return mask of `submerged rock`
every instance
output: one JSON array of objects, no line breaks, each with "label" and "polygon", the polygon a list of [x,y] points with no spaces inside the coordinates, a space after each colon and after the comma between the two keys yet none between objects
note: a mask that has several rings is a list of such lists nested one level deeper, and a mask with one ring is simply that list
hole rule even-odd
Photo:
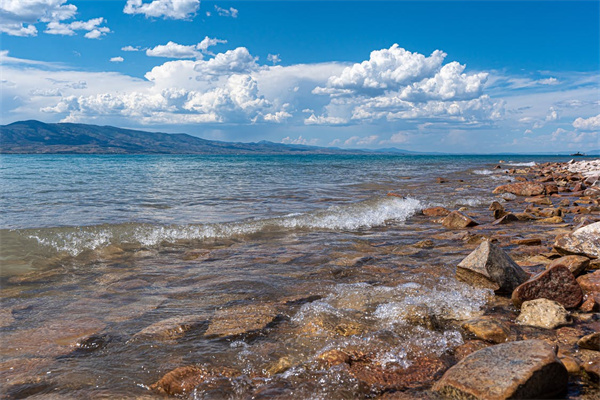
[{"label": "submerged rock", "polygon": [[590,258],[600,258],[600,222],[596,222],[578,229],[570,234],[559,236],[554,243],[554,247],[559,253],[567,255],[572,254],[586,256]]},{"label": "submerged rock", "polygon": [[545,193],[545,186],[539,183],[529,182],[518,182],[516,183],[512,183],[496,187],[493,191],[494,194],[505,193],[509,193],[520,196],[528,196],[528,197],[541,195]]},{"label": "submerged rock", "polygon": [[512,294],[512,300],[515,307],[519,308],[523,302],[540,298],[556,301],[566,308],[574,308],[580,305],[583,297],[583,293],[576,279],[566,266],[559,264],[535,276],[515,289]]},{"label": "submerged rock", "polygon": [[205,333],[206,336],[213,337],[223,337],[243,334],[261,330],[274,320],[278,314],[276,309],[269,305],[256,305],[252,306],[241,306],[225,309],[218,310],[210,321],[210,325]]},{"label": "submerged rock", "polygon": [[519,324],[533,326],[548,329],[552,329],[569,323],[569,315],[565,308],[560,304],[554,301],[542,298],[525,302],[521,306],[521,312],[515,321]]},{"label": "submerged rock", "polygon": [[174,395],[182,395],[190,393],[197,386],[209,379],[213,379],[219,377],[230,377],[235,376],[236,371],[228,368],[222,368],[218,370],[210,370],[206,367],[194,366],[187,366],[177,368],[164,375],[164,376],[149,388],[163,394]]},{"label": "submerged rock", "polygon": [[459,263],[457,267],[456,274],[457,279],[476,286],[493,289],[496,293],[511,293],[518,286],[528,279],[529,275],[518,265],[499,247],[493,244],[489,241],[483,241],[480,246]]},{"label": "submerged rock", "polygon": [[169,341],[177,339],[185,335],[188,331],[205,328],[208,323],[206,319],[196,316],[184,316],[182,317],[173,317],[160,321],[145,328],[133,336],[132,340],[150,340]]},{"label": "submerged rock", "polygon": [[507,343],[491,346],[473,353],[448,370],[440,380],[433,386],[433,390],[448,398],[455,399],[497,399],[520,398],[545,398],[558,396],[566,390],[568,379],[567,370],[558,358],[554,347],[542,340],[528,340]]},{"label": "submerged rock", "polygon": [[484,317],[469,321],[462,325],[463,329],[464,329],[471,333],[476,337],[480,339],[496,343],[502,343],[506,341],[510,334],[510,329],[506,324],[488,317]]},{"label": "submerged rock", "polygon": [[469,227],[478,225],[478,223],[474,220],[468,216],[461,213],[457,211],[453,211],[447,215],[442,221],[442,225],[447,228],[452,229],[461,229]]}]

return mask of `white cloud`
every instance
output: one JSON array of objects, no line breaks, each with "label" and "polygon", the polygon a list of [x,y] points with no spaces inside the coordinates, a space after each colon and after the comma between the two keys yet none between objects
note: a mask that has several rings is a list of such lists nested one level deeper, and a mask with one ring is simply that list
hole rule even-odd
[{"label": "white cloud", "polygon": [[88,32],[84,36],[91,39],[96,39],[110,32],[110,28],[101,26],[100,25],[104,23],[104,18],[100,17],[84,21],[76,21],[66,24],[54,21],[47,24],[47,28],[44,32],[49,34],[70,36],[74,35],[76,30],[83,30]]},{"label": "white cloud", "polygon": [[307,125],[338,125],[347,124],[349,121],[343,118],[326,116],[315,116],[315,114],[311,114],[311,115],[303,121]]},{"label": "white cloud", "polygon": [[124,58],[120,56],[116,56],[118,57],[114,57],[110,58],[110,62],[114,62],[119,63],[124,61]]},{"label": "white cloud", "polygon": [[267,59],[267,61],[271,62],[273,65],[277,64],[281,62],[281,59],[279,54],[268,54]]},{"label": "white cloud", "polygon": [[237,18],[239,12],[236,8],[231,7],[228,9],[221,8],[216,5],[215,4],[215,9],[219,16]]},{"label": "white cloud", "polygon": [[18,36],[23,37],[32,36],[36,36],[38,32],[37,28],[31,24],[26,25],[21,23],[0,23],[0,31],[7,34],[11,36]]},{"label": "white cloud", "polygon": [[138,46],[133,46],[129,45],[121,48],[122,51],[131,52],[136,52],[144,50]]},{"label": "white cloud", "polygon": [[553,77],[548,77],[550,78],[541,79],[536,81],[538,84],[543,85],[556,85],[560,83],[559,80]]},{"label": "white cloud", "polygon": [[228,41],[215,38],[210,38],[207,36],[202,41],[195,45],[183,45],[170,41],[165,45],[159,45],[153,48],[146,50],[146,55],[153,57],[178,58],[195,58],[199,59],[203,58],[203,53],[208,53],[207,49],[220,43],[225,43]]},{"label": "white cloud", "polygon": [[296,138],[286,137],[281,140],[281,143],[285,144],[306,145],[315,145],[320,141],[316,138],[314,138],[309,140],[304,138],[301,134],[298,138]]},{"label": "white cloud", "polygon": [[218,44],[223,44],[227,43],[227,40],[223,40],[215,38],[209,38],[207,35],[201,42],[196,45],[197,49],[203,52],[207,52],[208,48],[214,46]]},{"label": "white cloud", "polygon": [[166,19],[190,19],[195,15],[200,5],[200,0],[154,0],[149,3],[145,3],[141,0],[128,0],[123,10],[124,13],[129,14],[142,14],[146,17],[160,17]]},{"label": "white cloud", "polygon": [[600,114],[585,119],[581,117],[578,118],[572,123],[573,127],[579,130],[591,131],[596,130],[600,130]]},{"label": "white cloud", "polygon": [[389,143],[400,144],[409,142],[410,138],[409,134],[408,134],[404,132],[398,132],[390,137],[389,142],[388,140]]},{"label": "white cloud", "polygon": [[344,141],[344,145],[349,146],[361,146],[370,145],[374,143],[380,137],[376,135],[371,135],[369,136],[361,137],[357,136],[353,136]]},{"label": "white cloud", "polygon": [[546,122],[552,122],[558,120],[559,117],[557,111],[554,107],[550,107],[546,116],[545,119]]}]

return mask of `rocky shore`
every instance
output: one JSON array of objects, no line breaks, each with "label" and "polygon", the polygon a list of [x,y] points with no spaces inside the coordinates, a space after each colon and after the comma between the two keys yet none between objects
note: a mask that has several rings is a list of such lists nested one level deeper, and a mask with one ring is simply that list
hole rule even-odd
[{"label": "rocky shore", "polygon": [[[230,250],[224,245],[211,250],[184,250],[182,268],[152,285],[158,296],[136,296],[151,283],[151,277],[131,272],[123,276],[122,265],[158,256],[148,248],[131,252],[112,246],[93,256],[110,260],[114,273],[98,273],[92,283],[105,289],[100,297],[65,301],[64,313],[73,319],[51,321],[39,327],[13,329],[29,313],[43,308],[28,298],[1,310],[0,328],[6,328],[0,355],[9,360],[0,362],[1,398],[51,398],[52,390],[64,390],[75,398],[157,398],[174,397],[208,399],[232,398],[265,399],[312,398],[446,399],[571,398],[598,399],[600,365],[600,160],[512,167],[500,162],[495,170],[499,186],[489,188],[496,196],[489,206],[452,209],[431,205],[412,218],[408,243],[374,240],[353,243],[350,252],[345,242],[341,253],[327,243],[315,264],[322,264],[297,291],[260,299],[237,296],[246,286],[226,286],[225,297],[214,300],[214,311],[206,314],[183,312],[181,303],[198,302],[204,278],[185,274],[193,263],[234,259],[241,249]],[[58,371],[64,361],[93,363],[93,357],[102,358],[108,349],[134,350],[139,359],[130,364],[147,368],[132,393],[109,391],[91,392],[98,380],[83,369],[60,376],[40,371]],[[55,270],[12,278],[10,288],[3,288],[3,298],[19,295],[36,282],[50,282],[65,271]],[[310,256],[275,242],[272,255],[256,254],[253,262],[283,264]],[[198,341],[237,350],[230,359],[196,351]],[[429,277],[433,283],[427,290],[407,278],[407,271]],[[469,183],[440,177],[433,185],[459,185],[452,190],[469,190]],[[128,302],[120,308],[109,308],[111,296],[129,294]],[[338,283],[335,293],[318,291],[319,280]],[[149,369],[151,355],[159,351],[163,365]],[[141,326],[137,317],[151,315],[155,321]],[[69,290],[69,282],[55,285],[51,291]],[[102,311],[92,318],[88,313],[96,307]]]}]

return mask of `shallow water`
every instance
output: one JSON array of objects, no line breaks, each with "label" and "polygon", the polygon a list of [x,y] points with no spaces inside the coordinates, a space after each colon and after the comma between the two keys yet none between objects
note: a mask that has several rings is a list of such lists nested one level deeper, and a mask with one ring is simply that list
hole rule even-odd
[{"label": "shallow water", "polygon": [[[417,212],[430,204],[481,212],[495,198],[489,189],[509,177],[494,169],[499,157],[283,156],[276,157],[120,156],[2,156],[0,177],[2,186],[1,259],[0,371],[9,398],[33,395],[84,398],[155,396],[148,388],[169,370],[187,365],[234,369],[234,377],[196,391],[194,398],[329,398],[368,397],[374,394],[347,371],[315,362],[317,355],[332,349],[359,349],[387,368],[405,369],[422,357],[442,357],[463,341],[458,322],[483,313],[491,293],[467,287],[453,279],[454,265],[471,250],[448,237],[436,239],[434,248],[412,246],[439,233],[439,225]],[[147,329],[170,318],[186,319],[185,332]],[[511,158],[515,164],[555,160],[548,158]],[[436,177],[448,178],[449,183],[436,184]],[[390,191],[405,197],[387,196]]]}]

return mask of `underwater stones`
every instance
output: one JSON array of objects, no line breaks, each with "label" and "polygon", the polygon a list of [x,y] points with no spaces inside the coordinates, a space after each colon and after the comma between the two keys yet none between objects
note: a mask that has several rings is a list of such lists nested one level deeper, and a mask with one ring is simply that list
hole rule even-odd
[{"label": "underwater stones", "polygon": [[585,293],[596,292],[600,292],[600,270],[596,270],[596,271],[592,273],[588,273],[577,278],[578,283]]},{"label": "underwater stones", "polygon": [[524,271],[499,247],[489,241],[484,241],[470,254],[457,265],[456,275],[457,279],[472,285],[491,289],[498,293],[510,293],[519,285],[528,279],[529,275]]},{"label": "underwater stones", "polygon": [[188,332],[194,330],[199,330],[207,325],[207,319],[196,316],[184,316],[182,317],[174,317],[163,320],[153,324],[145,328],[134,335],[131,340],[135,341],[140,340],[147,340],[170,341],[175,340],[183,336]]},{"label": "underwater stones", "polygon": [[516,288],[512,294],[512,300],[515,307],[519,308],[524,301],[534,300],[539,298],[543,298],[555,301],[559,303],[566,308],[574,308],[581,304],[583,293],[577,281],[568,268],[563,265],[559,264],[533,277]]},{"label": "underwater stones", "polygon": [[241,306],[225,309],[217,310],[215,314],[210,320],[210,324],[204,335],[209,337],[223,337],[243,334],[264,329],[268,324],[274,321],[278,314],[277,310],[272,306],[267,304],[265,305]]},{"label": "underwater stones", "polygon": [[556,397],[566,390],[568,379],[567,370],[557,357],[554,347],[542,340],[527,340],[500,344],[482,349],[471,354],[449,369],[439,381],[433,386],[433,390],[450,399],[487,399],[492,400],[514,398],[539,398]]},{"label": "underwater stones", "polygon": [[569,315],[565,308],[560,304],[554,301],[542,298],[524,302],[521,306],[521,312],[515,321],[521,325],[525,325],[548,329],[553,329],[569,323]]},{"label": "underwater stones", "polygon": [[442,221],[442,225],[449,229],[461,229],[469,227],[478,225],[478,223],[470,217],[461,213],[457,211],[451,211]]},{"label": "underwater stones", "polygon": [[592,350],[596,351],[600,351],[600,332],[595,332],[587,335],[578,340],[577,344],[580,348]]},{"label": "underwater stones", "polygon": [[149,388],[162,394],[173,395],[180,395],[189,394],[196,387],[208,379],[222,377],[231,377],[237,375],[235,370],[227,368],[221,368],[218,370],[210,370],[206,367],[194,366],[183,366],[175,369],[166,374]]},{"label": "underwater stones", "polygon": [[341,350],[333,349],[320,354],[316,358],[317,361],[325,363],[329,367],[350,362],[351,358],[349,354]]},{"label": "underwater stones", "polygon": [[467,322],[462,325],[463,329],[473,334],[476,338],[496,343],[502,343],[506,341],[510,334],[510,329],[506,324],[488,317],[482,317]]},{"label": "underwater stones", "polygon": [[530,182],[519,182],[515,183],[512,183],[496,187],[493,191],[494,194],[506,193],[510,193],[519,196],[528,196],[528,197],[541,195],[545,193],[545,189],[544,185],[538,183]]},{"label": "underwater stones", "polygon": [[445,208],[440,206],[435,206],[437,207],[433,207],[427,208],[422,210],[423,215],[430,217],[440,217],[448,215],[450,212],[449,210]]},{"label": "underwater stones", "polygon": [[573,254],[586,256],[590,258],[600,258],[600,222],[596,222],[580,228],[569,234],[558,236],[554,244],[554,248],[560,253],[566,255]]},{"label": "underwater stones", "polygon": [[585,271],[589,264],[590,260],[586,257],[574,255],[567,256],[561,257],[552,261],[546,268],[548,269],[552,268],[557,265],[563,265],[568,268],[571,273],[576,277]]}]

